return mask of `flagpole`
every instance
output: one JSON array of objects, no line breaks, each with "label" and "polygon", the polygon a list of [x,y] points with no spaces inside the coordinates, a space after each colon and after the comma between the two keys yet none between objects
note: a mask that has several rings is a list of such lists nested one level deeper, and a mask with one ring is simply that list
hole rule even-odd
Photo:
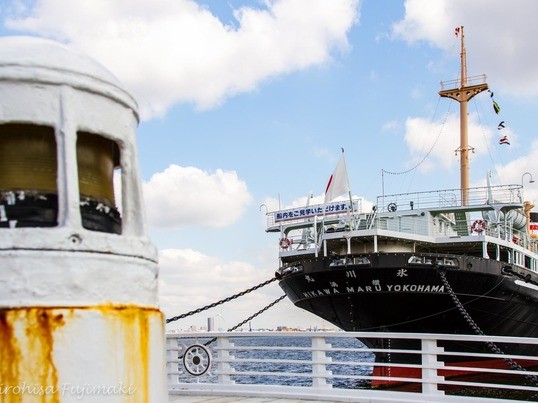
[{"label": "flagpole", "polygon": [[382,184],[382,211],[384,211],[385,205],[385,194],[384,177],[384,169],[381,170]]},{"label": "flagpole", "polygon": [[353,203],[351,190],[347,193],[349,194],[350,208],[351,215],[350,224],[350,230],[354,230],[354,216],[355,214],[354,207]]},{"label": "flagpole", "polygon": [[348,222],[351,227],[350,217],[350,213],[353,209],[353,204],[347,171],[347,167],[345,161],[344,148],[341,148],[342,152],[340,159],[333,173],[330,177],[325,191],[325,195],[323,207],[323,223],[325,222],[326,214],[326,206],[328,202],[330,202],[336,198],[347,193],[349,194],[350,204],[349,208],[347,209],[348,215]]}]

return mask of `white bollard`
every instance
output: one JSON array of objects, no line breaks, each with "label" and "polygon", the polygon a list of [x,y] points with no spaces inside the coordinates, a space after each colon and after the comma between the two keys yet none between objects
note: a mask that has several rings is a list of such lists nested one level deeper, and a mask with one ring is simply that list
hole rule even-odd
[{"label": "white bollard", "polygon": [[[36,38],[2,37],[0,41],[0,327],[0,384],[2,401],[93,402],[167,402],[163,316],[158,307],[158,277],[157,254],[146,233],[135,138],[138,119],[136,102],[109,72],[93,60],[54,42]],[[113,177],[116,173],[121,184],[121,193],[114,191]]]}]

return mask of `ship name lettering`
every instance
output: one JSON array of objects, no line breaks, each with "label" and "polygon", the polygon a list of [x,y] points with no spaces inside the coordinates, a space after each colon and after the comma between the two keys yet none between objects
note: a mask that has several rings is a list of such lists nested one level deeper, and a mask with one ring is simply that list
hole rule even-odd
[{"label": "ship name lettering", "polygon": [[387,285],[387,290],[390,292],[433,292],[444,293],[444,285],[428,285],[406,284],[403,285],[397,284],[395,285]]},{"label": "ship name lettering", "polygon": [[[405,285],[397,284],[386,285],[387,292],[429,292],[444,293],[444,285],[404,284]],[[320,296],[339,294],[338,288],[329,288],[307,291],[302,292],[304,298],[314,298]],[[375,285],[374,287],[370,286],[346,286],[346,293],[369,293],[382,291],[382,285]]]}]

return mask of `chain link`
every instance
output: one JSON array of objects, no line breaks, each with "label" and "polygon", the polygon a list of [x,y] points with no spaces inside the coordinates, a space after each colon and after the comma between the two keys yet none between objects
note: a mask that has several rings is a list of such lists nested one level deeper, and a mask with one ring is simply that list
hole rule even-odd
[{"label": "chain link", "polygon": [[[286,297],[286,293],[261,309],[260,310],[241,322],[233,327],[227,330],[227,332],[231,332],[237,329],[257,316],[269,309],[276,304]],[[207,346],[217,340],[216,336],[204,344],[204,346]]]},{"label": "chain link", "polygon": [[[259,284],[236,294],[200,308],[188,312],[168,319],[166,319],[166,324],[204,311],[235,299],[239,297],[263,287],[278,279],[274,277]],[[235,326],[227,330],[227,332],[232,332],[257,316],[269,309],[287,296],[284,294],[249,317]],[[205,347],[217,340],[217,338],[213,338],[204,344]],[[184,357],[180,354],[179,358],[180,360]]]},{"label": "chain link", "polygon": [[246,294],[256,290],[265,286],[278,279],[275,277],[268,280],[248,289],[221,300],[205,306],[171,318],[166,319],[166,323],[168,323],[182,319],[195,314],[200,313],[204,311],[217,306],[235,299]]},{"label": "chain link", "polygon": [[[485,334],[482,330],[469,314],[457,296],[450,285],[443,270],[438,271],[442,281],[456,306],[464,318],[477,335],[485,336]],[[513,360],[509,358],[505,358],[503,359],[513,370],[526,371],[526,369],[519,364]],[[493,353],[500,355],[504,355],[504,352],[496,345],[493,342],[487,341],[486,344],[490,349]],[[529,375],[524,376],[529,380],[538,385],[538,377]]]},{"label": "chain link", "polygon": [[[227,330],[227,332],[231,332],[235,330],[254,318],[272,307],[282,300],[286,297],[286,294],[284,294],[252,315],[248,318],[231,328]],[[205,343],[204,342],[204,346],[208,346],[217,340],[216,336]],[[179,358],[180,360],[183,359],[183,355],[180,355]]]}]

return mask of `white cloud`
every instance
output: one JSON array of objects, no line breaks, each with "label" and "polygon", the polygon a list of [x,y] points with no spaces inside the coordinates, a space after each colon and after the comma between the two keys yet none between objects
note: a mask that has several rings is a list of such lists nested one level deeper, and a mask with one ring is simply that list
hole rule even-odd
[{"label": "white cloud", "polygon": [[199,108],[211,108],[231,95],[254,90],[264,79],[329,62],[334,49],[348,49],[347,33],[358,17],[358,0],[275,0],[263,2],[266,8],[255,9],[244,7],[234,11],[238,26],[225,25],[206,8],[191,0],[132,0],[128,2],[105,0],[37,0],[32,8],[6,21],[6,26],[12,29],[42,35],[65,42],[98,60],[115,74],[138,99],[143,118],[162,116],[173,104],[185,102],[195,103]]},{"label": "white cloud", "polygon": [[[538,161],[538,140],[534,140],[530,145],[528,154],[526,155],[511,161],[503,165],[499,165],[494,173],[494,179],[496,183],[505,184],[509,184],[524,185],[524,199],[538,204],[538,173],[536,161]],[[523,176],[525,172],[529,172],[532,176],[534,183],[529,183],[530,178],[527,174],[524,178]]]},{"label": "white cloud", "polygon": [[399,38],[411,44],[420,40],[427,40],[438,44],[446,44],[448,40],[453,38],[446,33],[458,25],[452,21],[452,15],[446,13],[450,5],[444,0],[433,1],[429,0],[405,0],[405,15],[403,20],[393,25],[393,37]]},{"label": "white cloud", "polygon": [[[188,249],[166,249],[160,251],[159,258],[160,264],[160,306],[166,317],[170,318],[210,304],[257,285],[273,277],[275,268],[268,264],[266,269],[259,269],[246,262],[234,261],[228,262]],[[181,320],[170,323],[167,328],[181,328],[185,329],[194,324],[199,327],[206,326],[208,317],[215,317],[216,326],[225,330],[238,324],[283,294],[278,284],[274,282],[264,287],[219,306]],[[257,328],[268,327],[273,328],[278,325],[295,326],[303,326],[322,325],[322,320],[297,308],[286,298],[268,311],[252,320],[252,327]],[[275,241],[273,255],[277,253]]]},{"label": "white cloud", "polygon": [[[438,167],[445,170],[451,169],[454,165],[459,163],[459,153],[457,156],[454,151],[459,147],[459,134],[460,126],[459,117],[453,114],[448,116],[445,123],[438,121],[434,122],[421,118],[408,118],[405,124],[406,130],[405,139],[411,154],[411,159],[408,164],[410,168],[418,164],[418,169],[423,172],[427,172]],[[474,153],[468,154],[470,159],[487,153],[489,148],[494,134],[490,128],[482,126],[476,122],[476,115],[470,114],[468,121],[468,126],[469,146],[475,149]],[[504,134],[511,134],[507,130]]]},{"label": "white cloud", "polygon": [[169,316],[195,309],[231,295],[242,290],[243,286],[250,287],[272,276],[273,272],[263,273],[258,273],[252,265],[244,262],[223,262],[217,258],[205,255],[200,252],[187,249],[164,249],[159,252],[160,280],[160,297],[162,310]]},{"label": "white cloud", "polygon": [[381,129],[382,132],[392,132],[399,128],[399,122],[396,120],[386,121],[382,126]]},{"label": "white cloud", "polygon": [[245,183],[239,179],[235,171],[224,171],[219,169],[212,173],[206,172],[194,167],[181,167],[177,165],[170,165],[167,169],[154,175],[143,185],[146,208],[150,225],[163,228],[176,228],[188,225],[199,225],[216,228],[228,226],[234,223],[243,213],[248,205],[253,201]]},{"label": "white cloud", "polygon": [[454,28],[463,25],[465,29],[465,37],[468,56],[468,72],[470,76],[481,74],[487,72],[490,85],[494,85],[495,89],[514,95],[538,96],[538,57],[534,39],[538,34],[538,26],[535,22],[535,17],[538,13],[538,2],[534,0],[519,0],[511,6],[500,0],[405,0],[405,17],[393,25],[392,37],[403,40],[410,44],[425,40],[434,46],[447,50],[453,55],[459,54],[459,41],[454,34]]}]

